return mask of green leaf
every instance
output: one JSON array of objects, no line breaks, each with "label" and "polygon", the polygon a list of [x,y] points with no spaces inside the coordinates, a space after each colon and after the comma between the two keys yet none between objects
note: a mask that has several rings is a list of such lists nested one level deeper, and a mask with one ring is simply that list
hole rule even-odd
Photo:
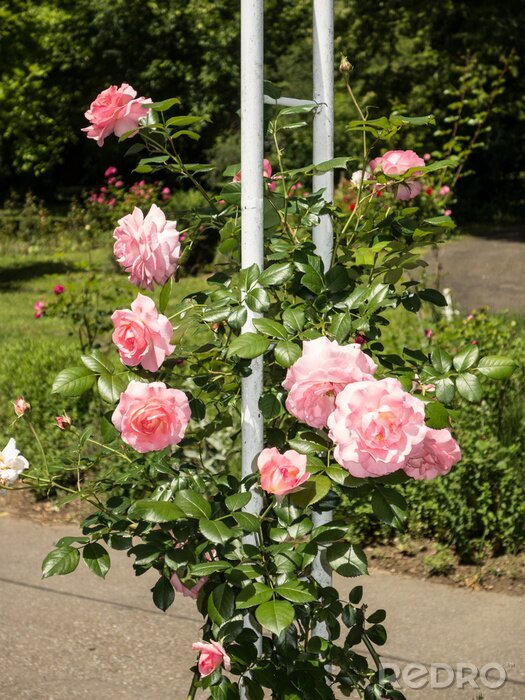
[{"label": "green leaf", "polygon": [[87,566],[97,575],[103,578],[105,577],[110,568],[110,558],[108,553],[105,548],[95,541],[86,545],[83,549],[83,558]]},{"label": "green leaf", "polygon": [[301,284],[309,290],[315,294],[319,294],[323,291],[324,287],[324,282],[322,276],[316,271],[312,268],[306,273],[302,276],[301,280]]},{"label": "green leaf", "polygon": [[175,592],[168,578],[162,575],[151,590],[153,594],[153,601],[157,608],[165,612],[170,607],[174,600],[175,596]]},{"label": "green leaf", "polygon": [[237,596],[236,601],[236,605],[237,609],[243,609],[262,604],[270,600],[273,595],[271,588],[264,584],[255,582],[245,586]]},{"label": "green leaf", "polygon": [[82,363],[92,372],[96,374],[109,373],[113,372],[115,368],[114,364],[99,351],[94,349],[89,355],[82,355],[81,358]]},{"label": "green leaf", "polygon": [[263,271],[259,277],[259,283],[263,286],[280,286],[293,277],[294,271],[294,266],[290,263],[276,263],[271,265]]},{"label": "green leaf", "polygon": [[312,602],[318,599],[311,591],[306,584],[298,580],[290,580],[285,583],[276,587],[275,589],[275,593],[293,603],[305,603]]},{"label": "green leaf", "polygon": [[346,169],[349,161],[354,160],[349,157],[338,157],[319,163],[314,166],[314,172],[319,173],[325,173],[331,170],[336,169]]},{"label": "green leaf", "polygon": [[431,357],[431,361],[433,366],[439,374],[444,374],[450,370],[452,366],[452,359],[451,355],[437,346],[432,352]]},{"label": "green leaf", "polygon": [[242,509],[246,505],[248,504],[251,499],[251,493],[247,492],[240,492],[228,496],[225,500],[225,504],[228,510],[232,512]]},{"label": "green leaf", "polygon": [[228,357],[235,355],[244,359],[252,359],[265,353],[269,348],[271,341],[267,338],[256,333],[248,332],[249,333],[244,333],[237,337],[232,341],[228,350]]},{"label": "green leaf", "polygon": [[270,300],[267,292],[264,288],[260,287],[256,287],[246,294],[245,301],[246,305],[252,310],[256,312],[264,312],[269,308],[270,304]]},{"label": "green leaf", "polygon": [[403,496],[393,489],[377,486],[372,495],[372,507],[375,514],[380,520],[399,530],[403,529],[405,525],[407,517],[407,504]]},{"label": "green leaf", "polygon": [[202,518],[206,519],[210,517],[212,511],[211,506],[201,494],[191,490],[183,490],[175,493],[174,501],[177,507],[188,517],[197,519]]},{"label": "green leaf", "polygon": [[346,340],[352,329],[352,319],[349,313],[345,312],[346,313],[340,313],[333,316],[331,324],[329,328],[330,333],[332,334],[337,342],[341,344]]},{"label": "green leaf", "polygon": [[516,363],[510,358],[505,356],[491,355],[482,358],[479,362],[477,368],[480,373],[493,379],[498,380],[507,379],[512,375],[516,368]]},{"label": "green leaf", "polygon": [[482,389],[478,378],[474,375],[470,373],[462,373],[456,379],[456,388],[459,394],[465,399],[470,402],[477,402],[481,400],[482,396]]},{"label": "green leaf", "polygon": [[80,554],[78,549],[73,547],[61,547],[51,551],[45,558],[42,564],[42,578],[46,578],[55,575],[64,575],[70,573],[75,570],[78,565],[80,558]]},{"label": "green leaf", "polygon": [[326,475],[313,475],[301,486],[300,490],[290,495],[290,499],[293,504],[301,508],[305,508],[309,505],[316,503],[327,495],[331,487],[331,481]]},{"label": "green leaf", "polygon": [[201,519],[199,522],[199,528],[204,537],[210,541],[217,544],[225,544],[227,541],[236,537],[238,533],[234,530],[225,525],[222,521],[217,520]]},{"label": "green leaf", "polygon": [[431,401],[425,405],[426,421],[427,425],[431,428],[436,429],[448,428],[450,424],[449,413],[447,409],[438,401]]},{"label": "green leaf", "polygon": [[277,601],[273,600],[264,603],[258,606],[255,612],[255,616],[260,625],[274,634],[278,635],[295,620],[295,614],[293,605],[286,601]]},{"label": "green leaf", "polygon": [[420,298],[435,305],[439,307],[443,307],[447,306],[447,301],[443,294],[437,290],[428,288],[430,289],[424,289],[419,291]]},{"label": "green leaf", "polygon": [[170,98],[162,101],[157,102],[149,103],[144,106],[155,111],[161,112],[166,111],[175,105],[180,104],[180,99],[176,98]]},{"label": "green leaf", "polygon": [[326,552],[327,559],[332,568],[341,575],[347,577],[353,577],[365,574],[368,572],[366,556],[362,549],[347,542],[341,542],[330,545]]},{"label": "green leaf", "polygon": [[230,563],[225,561],[212,561],[191,565],[190,568],[190,572],[192,576],[198,576],[198,577],[211,575],[213,573],[220,571],[226,571],[232,568]]},{"label": "green leaf", "polygon": [[302,331],[305,323],[305,314],[303,308],[293,307],[289,307],[283,312],[282,317],[283,322],[286,328],[292,331],[298,332]]},{"label": "green leaf", "polygon": [[274,353],[275,359],[279,365],[285,368],[291,367],[299,358],[302,352],[300,347],[296,344],[290,341],[279,341],[274,349]]},{"label": "green leaf", "polygon": [[91,388],[95,382],[95,377],[91,371],[85,367],[73,367],[61,371],[56,377],[52,386],[52,393],[59,393],[67,397],[73,397],[80,396]]},{"label": "green leaf", "polygon": [[174,281],[172,276],[170,277],[163,286],[159,296],[158,311],[160,314],[164,314],[168,305],[170,299]]},{"label": "green leaf", "polygon": [[246,531],[251,532],[257,532],[260,528],[260,523],[259,518],[255,515],[250,513],[240,512],[234,512],[233,516],[240,528]]},{"label": "green leaf", "polygon": [[208,599],[208,613],[212,621],[219,626],[232,617],[235,611],[235,596],[231,588],[225,583],[214,588]]},{"label": "green leaf", "polygon": [[119,401],[121,393],[125,391],[129,382],[129,373],[127,371],[116,374],[111,374],[105,373],[100,375],[98,379],[97,386],[101,398],[108,403],[113,404]]},{"label": "green leaf", "polygon": [[[288,443],[291,448],[303,454],[311,455],[321,451],[326,451],[327,449],[326,445],[319,440],[307,439],[298,436],[298,437],[289,439]],[[317,437],[314,433],[311,438]]]},{"label": "green leaf", "polygon": [[259,400],[259,407],[264,418],[269,420],[276,417],[280,414],[281,410],[281,404],[278,398],[273,394],[269,393],[263,395]]},{"label": "green leaf", "polygon": [[128,516],[133,519],[142,520],[147,522],[158,523],[171,522],[185,517],[185,513],[172,502],[165,501],[143,500],[139,500],[132,505],[128,512]]},{"label": "green leaf", "polygon": [[305,114],[309,113],[313,111],[318,107],[315,103],[310,105],[303,105],[283,108],[278,114],[278,118],[285,116],[292,115]]},{"label": "green leaf", "polygon": [[288,340],[288,334],[282,324],[274,320],[265,318],[257,318],[253,320],[253,324],[256,329],[262,333],[271,337],[275,337],[284,340]]},{"label": "green leaf", "polygon": [[246,321],[247,317],[247,311],[246,307],[242,306],[238,306],[237,308],[233,309],[226,319],[229,325],[236,330],[240,331]]},{"label": "green leaf", "polygon": [[450,404],[454,398],[455,392],[455,387],[454,383],[452,379],[447,377],[442,379],[437,380],[435,384],[436,392],[436,396],[441,403],[445,404]]},{"label": "green leaf", "polygon": [[464,350],[460,353],[455,356],[453,360],[453,364],[455,368],[458,372],[463,372],[471,367],[476,363],[479,356],[479,349],[477,345],[470,345]]},{"label": "green leaf", "polygon": [[169,118],[166,122],[166,126],[189,126],[204,120],[204,117],[192,116],[184,116],[182,115]]}]

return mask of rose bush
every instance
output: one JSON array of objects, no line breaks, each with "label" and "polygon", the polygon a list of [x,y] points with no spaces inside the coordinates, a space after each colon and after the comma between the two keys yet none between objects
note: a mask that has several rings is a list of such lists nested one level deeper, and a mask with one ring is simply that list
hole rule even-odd
[{"label": "rose bush", "polygon": [[[368,134],[390,145],[407,126],[429,124],[431,118],[392,117],[369,121],[359,109],[360,120],[348,126],[363,133],[362,162],[349,155],[293,171],[283,161],[282,139],[312,107],[277,109],[267,128],[277,164],[264,195],[265,270],[255,265],[239,270],[241,185],[238,164],[226,169],[221,193],[207,194],[198,178],[210,168],[202,164],[186,165],[178,149],[186,138],[198,138],[195,115],[166,116],[179,100],[149,101],[150,116],[132,126],[141,135],[139,173],[156,173],[164,169],[193,183],[208,203],[194,212],[197,223],[219,231],[221,262],[204,289],[175,304],[170,301],[175,276],[190,254],[195,239],[184,240],[158,206],[145,215],[139,209],[119,220],[115,233],[115,256],[134,283],[152,294],[139,296],[128,311],[115,311],[115,350],[86,352],[78,366],[65,369],[55,379],[54,391],[66,398],[95,390],[106,407],[99,435],[67,425],[78,488],[69,489],[94,506],[81,535],[60,540],[43,562],[43,576],[70,573],[82,558],[94,573],[104,578],[111,566],[108,548],[128,551],[137,575],[154,568],[159,577],[152,590],[154,604],[165,611],[180,593],[193,598],[203,617],[202,638],[192,646],[199,656],[188,697],[203,687],[211,698],[262,698],[267,688],[274,698],[332,698],[357,692],[361,697],[401,699],[375,649],[386,641],[383,609],[369,613],[358,584],[344,600],[333,587],[321,585],[312,574],[312,562],[320,556],[327,569],[351,578],[368,573],[365,552],[349,535],[348,519],[342,516],[314,526],[314,516],[336,508],[344,496],[353,508],[371,502],[374,517],[392,527],[403,530],[407,505],[396,484],[446,473],[461,456],[451,433],[454,397],[479,402],[485,379],[509,377],[514,363],[501,356],[480,357],[479,347],[468,344],[453,356],[434,345],[431,353],[408,347],[398,354],[386,353],[380,335],[388,321],[383,312],[401,307],[416,313],[423,304],[446,305],[443,295],[406,275],[422,264],[421,251],[449,230],[449,217],[418,217],[417,208],[402,202],[424,182],[425,174],[449,167],[449,160],[428,165],[411,152],[387,150],[379,167],[370,165]],[[264,355],[266,371],[259,408],[266,422],[265,445],[250,476],[238,478],[241,379],[251,373],[251,360]],[[325,202],[322,193],[307,191],[311,174],[358,165],[363,176],[354,178],[355,206],[350,210]],[[311,230],[322,214],[332,216],[335,238],[331,267],[326,270],[312,243]],[[101,451],[123,462],[118,478],[97,479],[90,471]],[[22,480],[57,486],[48,466],[35,464],[22,475]],[[250,332],[241,332],[249,309],[257,314]]]}]

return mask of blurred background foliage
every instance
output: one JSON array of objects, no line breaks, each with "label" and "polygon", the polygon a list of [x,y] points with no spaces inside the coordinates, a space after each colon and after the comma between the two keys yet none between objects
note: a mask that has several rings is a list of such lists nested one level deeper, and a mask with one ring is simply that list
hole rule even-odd
[{"label": "blurred background foliage", "polygon": [[[54,205],[101,181],[101,175],[108,164],[116,164],[125,174],[128,168],[114,139],[100,150],[79,131],[86,124],[82,115],[95,95],[107,85],[128,82],[141,94],[157,99],[172,95],[182,98],[183,108],[211,116],[199,143],[188,144],[187,158],[214,162],[219,167],[239,160],[239,3],[228,0],[163,0],[113,0],[4,0],[0,9],[0,117],[3,127],[0,142],[0,193],[32,191]],[[400,146],[440,155],[449,151],[451,133],[455,136],[453,148],[466,150],[469,157],[463,176],[457,187],[458,203],[453,212],[461,220],[512,220],[524,215],[524,143],[521,137],[525,117],[523,56],[519,56],[525,27],[519,0],[469,2],[465,0],[443,0],[439,3],[393,0],[336,0],[336,47],[355,66],[352,78],[355,90],[372,118],[396,110],[410,115],[435,113],[437,126],[418,131]],[[308,97],[311,91],[311,3],[307,0],[266,0],[266,76],[291,96]],[[355,117],[340,82],[337,97],[336,153],[354,153],[354,144],[345,131],[345,123]],[[297,166],[311,159],[307,133],[291,134],[286,157]]]}]

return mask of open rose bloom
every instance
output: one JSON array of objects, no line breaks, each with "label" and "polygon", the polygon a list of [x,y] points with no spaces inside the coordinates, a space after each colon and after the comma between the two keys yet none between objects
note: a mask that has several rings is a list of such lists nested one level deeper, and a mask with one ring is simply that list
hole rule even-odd
[{"label": "open rose bloom", "polygon": [[17,448],[15,439],[11,438],[4,449],[0,453],[0,486],[12,485],[18,478],[21,472],[28,468],[29,464],[26,458],[22,456]]},{"label": "open rose bloom", "polygon": [[144,369],[151,371],[157,371],[164,361],[176,348],[169,342],[173,333],[173,328],[167,317],[158,313],[154,301],[150,298],[139,293],[132,304],[130,310],[116,310],[111,317],[115,329],[112,338],[119,351],[121,360],[126,366],[136,366],[140,364]]},{"label": "open rose bloom", "polygon": [[418,480],[425,479],[429,480],[448,473],[454,464],[461,459],[461,453],[458,445],[447,428],[439,430],[427,428],[423,440],[414,450],[404,467],[404,471],[411,477]]},{"label": "open rose bloom", "polygon": [[278,497],[282,497],[295,491],[310,477],[310,473],[306,471],[307,457],[294,450],[289,450],[281,454],[276,447],[263,449],[258,458],[257,463],[260,474],[261,489]]},{"label": "open rose bloom", "polygon": [[192,650],[200,652],[198,664],[198,669],[201,677],[205,677],[211,674],[222,664],[227,672],[231,669],[231,664],[230,659],[221,643],[212,641],[210,642],[197,642],[192,645]]},{"label": "open rose bloom", "polygon": [[385,475],[404,467],[415,449],[424,439],[427,429],[424,422],[424,402],[404,391],[398,379],[386,378],[387,379],[358,382],[349,385],[337,396],[335,410],[328,419],[329,437],[335,444],[334,456],[337,462],[356,477],[372,477]]},{"label": "open rose bloom", "polygon": [[137,92],[129,85],[124,83],[118,88],[114,84],[100,93],[91,104],[89,109],[85,113],[86,119],[90,122],[90,126],[83,128],[82,131],[86,132],[88,138],[95,140],[101,148],[106,138],[113,133],[118,137],[137,129],[140,120],[148,115],[148,109],[146,105],[152,101],[143,97],[137,98]]},{"label": "open rose bloom", "polygon": [[[386,152],[383,156],[373,159],[369,164],[369,169],[373,172],[382,171],[385,176],[401,176],[413,168],[425,166],[425,160],[417,155],[413,150],[393,150]],[[406,201],[415,197],[420,193],[422,186],[416,179],[420,173],[414,170],[410,179],[397,185],[396,196],[398,200]]]},{"label": "open rose bloom", "polygon": [[121,394],[119,403],[112,416],[112,421],[114,425],[121,434],[122,440],[140,453],[152,451],[158,451],[170,446],[178,444],[182,439],[191,416],[191,412],[186,395],[181,390],[169,388],[162,382],[153,382],[148,384],[137,381],[131,381],[125,391]]},{"label": "open rose bloom", "polygon": [[336,396],[350,383],[372,378],[377,366],[361,349],[358,343],[341,346],[335,341],[330,341],[323,336],[312,341],[304,341],[302,355],[289,369],[282,385],[289,392],[286,401],[286,410],[301,421],[314,428],[320,429],[326,427],[329,414],[334,410]]},{"label": "open rose bloom", "polygon": [[168,221],[162,211],[157,205],[153,204],[145,217],[140,208],[135,207],[132,214],[127,215],[119,220],[113,236],[115,240],[114,253],[118,262],[129,275],[129,279],[131,283],[144,289],[153,290],[155,285],[164,285],[169,278],[175,275],[180,255],[180,240],[175,221]]}]

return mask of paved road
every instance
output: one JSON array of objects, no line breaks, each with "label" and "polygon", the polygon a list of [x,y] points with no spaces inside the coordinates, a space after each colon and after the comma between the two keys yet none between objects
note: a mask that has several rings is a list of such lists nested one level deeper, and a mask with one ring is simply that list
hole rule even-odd
[{"label": "paved road", "polygon": [[[193,602],[178,596],[169,613],[163,614],[154,609],[148,589],[155,580],[149,576],[134,578],[130,562],[123,553],[116,553],[106,581],[97,578],[81,563],[76,573],[41,581],[39,573],[41,560],[59,537],[76,532],[75,526],[45,526],[1,516],[0,524],[0,700],[185,700],[190,678],[186,669],[195,661],[190,644],[199,638],[199,618]],[[406,691],[411,700],[475,700],[481,693],[486,699],[517,700],[525,699],[525,603],[522,599],[494,593],[472,592],[374,571],[369,578],[363,579],[366,600],[372,608],[385,607],[388,613],[386,624],[390,636],[384,657],[404,669],[407,663],[419,662],[427,666],[441,662],[452,664],[470,662],[480,667],[489,662],[497,662],[506,668],[509,678],[501,689],[477,691],[473,688],[423,689]],[[346,591],[351,585],[346,579],[335,583]]]},{"label": "paved road", "polygon": [[430,265],[427,269],[431,280],[435,276],[438,263],[441,268],[439,289],[452,288],[454,302],[466,312],[485,305],[493,311],[508,311],[525,313],[525,241],[517,233],[513,236],[493,238],[465,236],[441,247],[437,258],[430,254],[425,256]]}]

